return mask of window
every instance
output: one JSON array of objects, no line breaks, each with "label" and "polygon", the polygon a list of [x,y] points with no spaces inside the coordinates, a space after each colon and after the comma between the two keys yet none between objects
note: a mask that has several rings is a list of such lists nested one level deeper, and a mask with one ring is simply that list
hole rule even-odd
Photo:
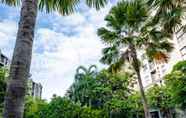
[{"label": "window", "polygon": [[186,60],[186,53],[184,56],[183,54],[183,59]]},{"label": "window", "polygon": [[184,31],[179,31],[179,33],[177,33],[177,39],[179,43],[183,42],[181,41],[184,40],[185,36],[185,33],[182,32]]},{"label": "window", "polygon": [[183,58],[186,59],[186,46],[185,46],[181,49],[180,50],[181,53]]},{"label": "window", "polygon": [[143,65],[143,70],[146,71],[147,69],[147,64]]}]

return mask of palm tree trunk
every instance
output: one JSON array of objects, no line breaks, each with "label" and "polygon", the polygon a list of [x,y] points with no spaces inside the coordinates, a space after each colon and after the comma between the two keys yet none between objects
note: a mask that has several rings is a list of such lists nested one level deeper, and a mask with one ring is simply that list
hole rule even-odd
[{"label": "palm tree trunk", "polygon": [[131,52],[131,56],[132,60],[131,58],[132,62],[132,65],[137,75],[138,82],[140,90],[141,96],[143,103],[144,110],[145,116],[145,118],[151,118],[151,117],[147,101],[144,90],[141,77],[140,71],[140,67],[139,62],[137,56],[136,50],[134,46],[135,45],[130,45],[130,47],[129,47]]},{"label": "palm tree trunk", "polygon": [[37,14],[37,0],[22,0],[22,5],[20,18],[19,27],[17,35],[16,44],[14,50],[13,56],[10,69],[9,81],[8,82],[6,95],[5,100],[4,113],[3,117],[6,118],[21,118],[23,117],[24,105],[24,98],[26,93],[27,81],[27,80],[29,76],[30,67],[32,54],[32,48],[34,36],[34,32]]}]

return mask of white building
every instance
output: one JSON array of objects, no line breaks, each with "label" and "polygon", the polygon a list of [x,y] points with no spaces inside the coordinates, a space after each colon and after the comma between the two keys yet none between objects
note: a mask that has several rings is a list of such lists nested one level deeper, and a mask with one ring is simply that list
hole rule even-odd
[{"label": "white building", "polygon": [[181,54],[181,58],[182,60],[186,60],[186,34],[185,34],[181,31],[180,31],[179,32],[178,31],[176,36],[177,42],[177,48],[180,54]]},{"label": "white building", "polygon": [[163,80],[163,77],[171,71],[173,66],[178,62],[184,60],[186,60],[186,34],[184,34],[180,31],[178,32],[177,32],[172,41],[173,44],[175,49],[170,53],[168,62],[166,63],[158,63],[154,61],[153,62],[149,61],[145,55],[143,54],[139,55],[139,57],[142,63],[141,70],[141,75],[144,88],[148,88],[155,84],[161,84]]},{"label": "white building", "polygon": [[[28,89],[27,87],[27,95],[30,96],[34,97],[34,98],[38,97],[36,98],[41,98],[42,94],[42,85],[39,83],[34,82],[31,78],[30,80],[30,77],[29,77],[27,85]],[[5,67],[9,68],[10,64],[10,60],[7,58],[9,57],[7,57],[3,54],[2,53],[0,49],[0,67]]]},{"label": "white building", "polygon": [[8,66],[10,63],[9,59],[7,59],[9,58],[5,56],[1,51],[0,49],[0,67]]},{"label": "white building", "polygon": [[39,83],[34,82],[33,80],[29,78],[28,81],[28,83],[27,88],[28,86],[27,91],[27,95],[30,96],[34,97],[35,98],[41,98],[42,96],[42,85]]}]

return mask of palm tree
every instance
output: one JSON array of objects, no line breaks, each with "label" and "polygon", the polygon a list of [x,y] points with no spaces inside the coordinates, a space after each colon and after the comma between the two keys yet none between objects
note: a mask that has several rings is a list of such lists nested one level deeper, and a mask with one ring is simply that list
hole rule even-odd
[{"label": "palm tree", "polygon": [[181,23],[183,22],[181,21],[185,20],[185,11],[186,9],[185,4],[185,0],[147,0],[147,3],[155,14],[154,16],[153,23],[157,24],[158,23],[162,26],[164,31],[168,33],[172,34],[178,31],[179,30],[183,29],[183,31],[186,31],[186,25]]},{"label": "palm tree", "polygon": [[83,66],[79,66],[76,70],[75,79],[75,81],[72,85],[68,91],[66,96],[71,97],[69,98],[75,102],[79,102],[83,105],[87,105],[91,106],[91,98],[89,98],[91,95],[92,94],[88,91],[91,90],[92,86],[97,74],[97,67],[95,65],[91,65],[88,69]]},{"label": "palm tree", "polygon": [[[145,95],[143,86],[140,73],[140,61],[138,58],[137,54],[137,50],[144,50],[146,55],[148,55],[149,59],[152,59],[165,60],[167,56],[167,53],[172,50],[172,46],[167,40],[169,35],[167,35],[158,30],[158,28],[151,27],[148,23],[149,21],[149,15],[147,7],[144,1],[140,0],[135,0],[131,1],[123,1],[118,3],[117,6],[113,7],[108,15],[106,16],[105,21],[107,22],[106,27],[101,28],[98,30],[98,34],[101,38],[103,42],[110,46],[103,49],[103,57],[101,58],[101,62],[105,64],[111,65],[111,68],[117,68],[122,66],[126,60],[130,63],[137,76],[137,78],[139,86],[145,114],[145,118],[151,118],[150,114],[147,100]],[[123,51],[121,53],[121,50],[125,50]]]},{"label": "palm tree", "polygon": [[[34,38],[34,30],[36,22],[37,13],[38,9],[45,10],[48,12],[54,11],[58,11],[59,12],[63,15],[67,15],[73,12],[75,9],[77,5],[81,0],[0,0],[0,2],[10,5],[14,5],[15,6],[20,4],[22,5],[20,18],[17,36],[11,64],[10,71],[9,81],[7,87],[7,93],[5,99],[4,114],[4,118],[22,118],[23,116],[24,104],[24,98],[26,90],[26,82],[29,75],[31,60],[32,54],[32,50]],[[95,7],[97,9],[104,6],[107,2],[107,0],[86,0],[86,4],[91,7]]]},{"label": "palm tree", "polygon": [[78,82],[84,75],[84,77],[87,76],[95,76],[97,72],[97,68],[96,65],[91,65],[88,69],[83,66],[79,66],[76,70],[75,78]]}]

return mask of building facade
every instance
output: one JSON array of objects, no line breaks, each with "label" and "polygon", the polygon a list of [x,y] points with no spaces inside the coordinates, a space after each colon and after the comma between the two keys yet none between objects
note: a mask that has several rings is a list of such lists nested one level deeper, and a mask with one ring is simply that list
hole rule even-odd
[{"label": "building facade", "polygon": [[177,40],[177,48],[181,56],[182,60],[186,60],[186,34],[182,32],[184,31],[181,30],[176,33],[176,37],[175,37]]},{"label": "building facade", "polygon": [[172,52],[170,53],[168,62],[161,62],[149,61],[145,54],[141,53],[138,55],[140,60],[141,60],[142,64],[141,69],[141,76],[144,88],[147,89],[153,85],[156,84],[162,84],[163,80],[163,77],[171,71],[173,66],[178,62],[184,60],[186,60],[186,33],[185,35],[182,31],[178,31],[174,36],[173,40],[171,40],[174,45],[174,48]]},{"label": "building facade", "polygon": [[[29,77],[27,85],[27,95],[30,96],[34,97],[35,98],[41,98],[42,94],[42,85],[39,83],[34,82],[30,77]],[[4,55],[1,51],[0,49],[0,67],[5,67],[9,69],[10,65],[10,61],[7,56]]]},{"label": "building facade", "polygon": [[9,65],[10,63],[10,62],[8,58],[8,57],[5,56],[1,51],[0,49],[0,67],[4,67]]},{"label": "building facade", "polygon": [[28,96],[32,96],[32,97],[41,99],[42,95],[42,88],[43,88],[41,84],[39,83],[34,82],[31,78],[28,79],[27,88],[27,94]]}]

